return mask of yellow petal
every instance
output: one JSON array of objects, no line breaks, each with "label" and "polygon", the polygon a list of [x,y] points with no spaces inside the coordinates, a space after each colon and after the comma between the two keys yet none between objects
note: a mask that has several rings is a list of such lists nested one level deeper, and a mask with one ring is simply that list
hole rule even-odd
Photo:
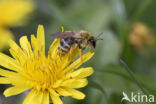
[{"label": "yellow petal", "polygon": [[[75,69],[79,67],[81,65],[90,59],[94,54],[94,53],[89,52],[85,54],[82,56],[82,60],[83,59],[82,61],[81,58],[80,58],[73,62],[70,66],[65,69],[64,73],[71,72]],[[83,63],[81,62],[83,61]]]},{"label": "yellow petal", "polygon": [[32,89],[26,97],[23,102],[23,104],[30,104],[32,100],[32,99],[36,94],[36,90]]},{"label": "yellow petal", "polygon": [[56,91],[53,89],[49,89],[50,94],[51,94],[55,96],[59,96],[58,92],[57,94]]},{"label": "yellow petal", "polygon": [[60,86],[60,85],[63,81],[64,80],[59,80],[55,82],[53,86],[53,88],[56,88]]},{"label": "yellow petal", "polygon": [[42,104],[49,104],[49,93],[47,92],[45,92],[43,97]]},{"label": "yellow petal", "polygon": [[27,36],[24,36],[20,38],[20,44],[23,49],[27,54],[28,55],[32,55],[32,52],[30,44],[27,38]]},{"label": "yellow petal", "polygon": [[38,53],[39,49],[38,41],[32,33],[31,38],[31,42],[33,50],[35,57],[38,57]]},{"label": "yellow petal", "polygon": [[28,104],[44,104],[42,103],[43,99],[43,92],[39,91],[38,90],[32,98],[30,103]]},{"label": "yellow petal", "polygon": [[6,68],[13,70],[17,70],[18,69],[18,65],[17,61],[10,57],[2,53],[0,53],[0,65]]},{"label": "yellow petal", "polygon": [[53,104],[63,104],[63,103],[59,96],[55,96],[51,95],[51,97]]},{"label": "yellow petal", "polygon": [[59,96],[55,91],[51,89],[50,92],[50,94],[53,104],[63,104],[63,103]]},{"label": "yellow petal", "polygon": [[0,68],[0,75],[2,76],[9,77],[16,76],[18,74],[16,73],[11,71],[5,70]]},{"label": "yellow petal", "polygon": [[[46,100],[49,100],[49,94],[44,92],[38,91],[34,89],[32,89],[24,100],[23,104],[48,104],[48,101]],[[47,97],[47,95],[48,95],[48,96]]]},{"label": "yellow petal", "polygon": [[11,87],[5,90],[4,93],[4,94],[6,97],[16,95],[21,93],[29,89],[30,89],[30,87],[24,86],[19,86],[21,87],[17,86],[13,86],[15,87]]},{"label": "yellow petal", "polygon": [[22,88],[23,85],[28,87],[32,87],[34,84],[35,83],[31,81],[22,77],[18,75],[19,76],[14,76],[10,78],[10,80],[12,84],[13,85],[17,86],[21,86]]},{"label": "yellow petal", "polygon": [[0,84],[10,84],[10,80],[9,79],[4,77],[0,77]]},{"label": "yellow petal", "polygon": [[45,40],[44,29],[43,25],[39,25],[38,27],[37,34],[37,39],[40,45],[39,44],[39,49],[41,54],[45,55]]},{"label": "yellow petal", "polygon": [[16,43],[17,42],[12,41],[14,40],[9,40],[9,44],[11,48],[12,49],[16,51],[17,51],[19,50],[21,55],[21,53],[24,54],[24,53],[21,49]]},{"label": "yellow petal", "polygon": [[66,88],[67,91],[71,93],[73,98],[80,100],[85,98],[85,94],[83,94],[83,93],[79,91],[74,89]]},{"label": "yellow petal", "polygon": [[9,82],[14,85],[23,86],[23,85],[27,86],[31,86],[34,84],[32,82],[26,79],[18,73],[6,70],[0,68],[0,75],[3,76],[8,77],[9,78]]},{"label": "yellow petal", "polygon": [[[70,52],[68,53],[64,56],[62,56],[60,57],[61,61],[59,62],[62,70],[63,69],[67,67],[68,67],[69,64],[79,55],[79,51],[78,48],[75,48],[72,52],[71,54]],[[61,70],[60,70],[61,72],[63,71]]]},{"label": "yellow petal", "polygon": [[24,51],[26,51],[28,53],[29,52],[28,49],[27,45],[28,41],[27,36],[22,36],[20,39],[20,44]]},{"label": "yellow petal", "polygon": [[48,54],[49,57],[55,59],[55,58],[57,55],[57,49],[60,42],[60,39],[55,39],[51,46],[50,46]]},{"label": "yellow petal", "polygon": [[62,86],[70,88],[81,88],[87,85],[88,83],[87,79],[70,79],[65,81],[60,85]]},{"label": "yellow petal", "polygon": [[92,74],[93,74],[94,71],[92,67],[87,67],[89,68],[81,68],[76,71],[75,71],[70,74],[70,77],[75,78],[84,78],[90,76]]},{"label": "yellow petal", "polygon": [[12,40],[9,41],[10,47],[11,47],[9,51],[10,51],[11,55],[17,60],[18,60],[21,65],[24,65],[25,63],[26,58],[27,60],[27,56],[26,55],[18,45]]},{"label": "yellow petal", "polygon": [[63,88],[57,88],[56,90],[60,95],[65,96],[71,96],[71,93],[70,93],[66,90]]}]

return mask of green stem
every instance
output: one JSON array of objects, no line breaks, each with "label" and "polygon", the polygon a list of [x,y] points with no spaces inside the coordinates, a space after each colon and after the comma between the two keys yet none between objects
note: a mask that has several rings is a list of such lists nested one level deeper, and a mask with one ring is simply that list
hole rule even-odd
[{"label": "green stem", "polygon": [[142,86],[143,86],[136,78],[133,74],[133,73],[125,62],[121,59],[120,60],[121,66],[122,64],[124,68],[128,73],[132,79],[134,81],[144,94],[148,95],[148,94]]}]

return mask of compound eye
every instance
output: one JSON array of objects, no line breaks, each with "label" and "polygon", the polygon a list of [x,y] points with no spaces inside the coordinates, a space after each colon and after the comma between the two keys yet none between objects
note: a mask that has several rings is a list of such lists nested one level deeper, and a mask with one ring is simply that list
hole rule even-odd
[{"label": "compound eye", "polygon": [[96,43],[94,39],[90,39],[90,42],[94,48],[96,47]]}]

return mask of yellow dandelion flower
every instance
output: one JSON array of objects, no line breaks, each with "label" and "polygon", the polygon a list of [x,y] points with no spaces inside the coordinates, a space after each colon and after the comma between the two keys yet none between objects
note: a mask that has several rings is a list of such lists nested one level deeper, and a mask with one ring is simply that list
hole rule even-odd
[{"label": "yellow dandelion flower", "polygon": [[8,30],[0,27],[0,51],[7,47],[8,47],[8,40],[13,39],[12,33]]},{"label": "yellow dandelion flower", "polygon": [[20,25],[25,23],[25,19],[28,19],[25,17],[29,17],[25,15],[27,15],[31,12],[32,12],[34,8],[33,1],[31,0],[0,0],[0,25],[7,26],[15,26]]},{"label": "yellow dandelion flower", "polygon": [[94,53],[88,52],[82,56],[84,60],[79,59],[81,58],[76,59],[78,60],[72,61],[77,57],[78,53],[76,49],[70,57],[70,61],[68,58],[68,54],[64,56],[60,57],[57,53],[57,49],[60,41],[59,39],[56,39],[50,47],[48,54],[48,56],[45,56],[45,42],[44,29],[42,25],[39,25],[37,32],[37,38],[33,35],[31,35],[31,45],[26,36],[21,37],[19,42],[21,47],[21,48],[13,41],[11,39],[10,44],[10,52],[13,57],[13,58],[10,57],[2,53],[0,53],[0,65],[6,68],[11,69],[9,70],[0,69],[0,75],[3,77],[0,77],[0,84],[12,84],[13,86],[9,88],[4,91],[4,94],[6,97],[16,95],[25,91],[29,89],[32,89],[24,100],[23,104],[49,104],[50,102],[49,97],[51,97],[53,104],[63,104],[62,99],[61,101],[60,96],[70,96],[76,99],[83,99],[85,98],[85,94],[75,89],[80,88],[81,88],[87,85],[88,83],[86,77],[91,75],[93,73],[93,69],[90,67],[85,68],[81,68],[75,71],[82,63],[87,61],[94,55]]}]

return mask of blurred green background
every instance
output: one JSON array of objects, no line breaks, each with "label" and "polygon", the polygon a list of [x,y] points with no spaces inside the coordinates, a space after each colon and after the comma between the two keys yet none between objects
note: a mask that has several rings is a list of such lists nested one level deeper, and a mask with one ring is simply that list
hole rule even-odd
[{"label": "blurred green background", "polygon": [[[63,98],[64,104],[130,104],[139,104],[137,103],[130,103],[126,101],[121,102],[122,96],[123,98],[122,92],[128,93],[129,97],[131,92],[145,94],[151,94],[156,96],[156,36],[155,38],[156,30],[156,0],[36,0],[31,2],[33,2],[34,10],[28,15],[26,15],[28,19],[24,25],[14,26],[7,26],[7,29],[13,33],[14,38],[18,43],[18,39],[23,35],[27,35],[36,34],[38,24],[43,24],[45,28],[46,40],[46,51],[52,42],[51,34],[61,31],[61,26],[64,26],[65,30],[71,30],[77,32],[81,30],[86,30],[95,35],[96,37],[99,33],[103,32],[102,41],[98,41],[97,46],[94,57],[82,66],[90,66],[94,68],[95,72],[89,79],[89,85],[81,90],[86,94],[86,99],[80,101],[70,98]],[[24,98],[24,94],[12,97],[6,98],[1,94],[7,86],[2,85],[1,87],[0,104],[21,104]],[[9,54],[8,49],[6,48],[1,51]],[[125,62],[123,63],[121,62],[121,58]],[[138,103],[141,104],[147,104],[145,103]],[[126,62],[127,66],[124,64]],[[128,66],[130,68],[125,68]]]}]

